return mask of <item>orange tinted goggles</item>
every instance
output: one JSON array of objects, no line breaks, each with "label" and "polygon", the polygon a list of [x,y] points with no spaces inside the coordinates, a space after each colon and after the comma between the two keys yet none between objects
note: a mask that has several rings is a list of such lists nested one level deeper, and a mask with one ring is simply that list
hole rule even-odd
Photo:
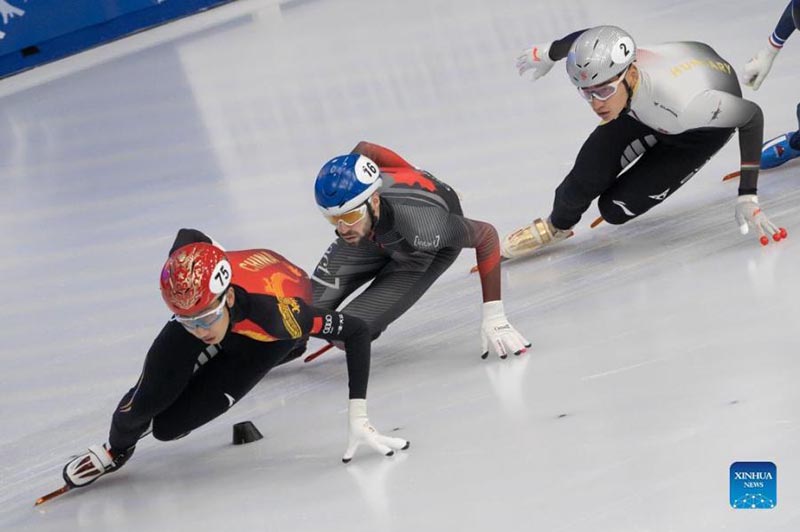
[{"label": "orange tinted goggles", "polygon": [[339,215],[326,216],[326,218],[332,225],[337,226],[340,222],[348,226],[353,226],[364,218],[367,212],[367,204],[365,203],[355,209],[346,212]]}]

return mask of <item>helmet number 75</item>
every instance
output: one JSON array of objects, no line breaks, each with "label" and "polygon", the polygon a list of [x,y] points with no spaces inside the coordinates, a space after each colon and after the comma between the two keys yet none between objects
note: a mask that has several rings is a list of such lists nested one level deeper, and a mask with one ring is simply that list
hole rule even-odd
[{"label": "helmet number 75", "polygon": [[229,286],[232,275],[232,271],[229,263],[227,260],[223,259],[216,264],[209,280],[209,288],[213,294],[220,294]]}]

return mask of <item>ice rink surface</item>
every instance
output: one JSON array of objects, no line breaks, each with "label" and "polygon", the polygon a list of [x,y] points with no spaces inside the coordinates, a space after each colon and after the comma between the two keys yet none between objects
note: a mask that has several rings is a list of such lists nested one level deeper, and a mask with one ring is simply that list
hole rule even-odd
[{"label": "ice rink surface", "polygon": [[[106,439],[110,417],[120,397],[135,382],[147,349],[168,315],[157,290],[157,275],[179,227],[201,228],[231,249],[269,246],[310,271],[334,235],[313,204],[312,183],[321,164],[365,139],[384,144],[458,189],[468,216],[493,222],[502,234],[550,211],[553,193],[597,119],[571,86],[561,65],[535,84],[518,78],[514,64],[518,50],[592,25],[611,23],[627,28],[640,45],[673,40],[707,41],[738,70],[766,41],[786,2],[637,1],[313,0],[286,2],[244,0],[0,82],[0,221],[3,341],[0,350],[0,530],[10,531],[500,531],[599,532],[800,530],[800,364],[798,357],[800,233],[800,164],[762,173],[759,192],[765,211],[791,234],[787,241],[762,248],[754,236],[740,236],[733,218],[736,185],[719,179],[739,166],[735,140],[666,203],[626,226],[589,228],[597,207],[586,213],[573,238],[533,259],[503,267],[504,302],[511,322],[534,342],[532,351],[514,360],[479,359],[480,286],[467,272],[476,259],[469,249],[421,301],[374,343],[369,418],[381,430],[411,439],[411,450],[389,459],[362,451],[345,467],[347,386],[343,354],[332,352],[308,365],[299,360],[277,369],[227,414],[175,443],[144,439],[125,469],[35,510],[33,500],[60,485],[61,469],[70,456]],[[796,128],[800,36],[789,40],[760,91],[743,91],[764,109],[767,138]],[[773,461],[778,470],[778,504],[773,510],[733,511],[728,502],[728,468],[735,461]],[[230,445],[232,423],[252,419],[266,437],[248,446]]]}]

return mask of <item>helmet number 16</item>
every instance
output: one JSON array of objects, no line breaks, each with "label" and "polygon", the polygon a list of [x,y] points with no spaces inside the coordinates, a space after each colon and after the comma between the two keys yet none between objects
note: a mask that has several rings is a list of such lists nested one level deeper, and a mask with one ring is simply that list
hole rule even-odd
[{"label": "helmet number 16", "polygon": [[375,178],[379,173],[378,169],[371,161],[367,161],[362,168],[363,172],[366,173],[369,178]]}]

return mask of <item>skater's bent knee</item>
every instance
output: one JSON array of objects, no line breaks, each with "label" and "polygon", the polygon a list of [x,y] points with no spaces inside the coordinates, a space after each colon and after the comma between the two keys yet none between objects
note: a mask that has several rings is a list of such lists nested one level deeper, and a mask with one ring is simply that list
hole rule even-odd
[{"label": "skater's bent knee", "polygon": [[152,434],[155,439],[161,441],[173,441],[181,438],[189,434],[190,431],[177,432],[177,430],[162,426],[154,420]]},{"label": "skater's bent knee", "polygon": [[626,223],[638,215],[631,211],[624,202],[608,199],[601,198],[598,202],[598,206],[602,217],[607,223],[614,225],[620,225]]}]

